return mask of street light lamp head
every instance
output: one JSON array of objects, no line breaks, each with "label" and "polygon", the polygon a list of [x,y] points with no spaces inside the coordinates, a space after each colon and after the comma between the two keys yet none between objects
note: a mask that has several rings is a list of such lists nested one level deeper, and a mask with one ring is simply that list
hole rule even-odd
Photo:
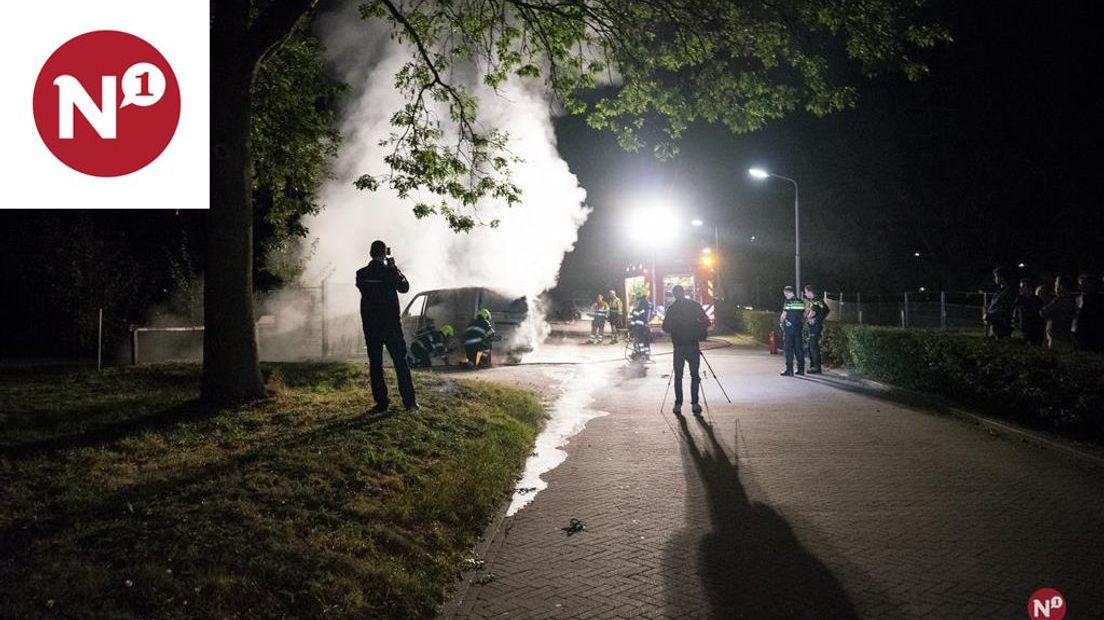
[{"label": "street light lamp head", "polygon": [[752,168],[747,171],[751,177],[758,179],[766,179],[771,175],[766,171],[759,168]]}]

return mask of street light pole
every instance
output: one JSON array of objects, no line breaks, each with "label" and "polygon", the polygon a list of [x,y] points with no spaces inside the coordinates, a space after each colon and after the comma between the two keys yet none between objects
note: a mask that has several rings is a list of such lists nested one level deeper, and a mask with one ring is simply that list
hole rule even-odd
[{"label": "street light pole", "polygon": [[659,297],[656,286],[656,253],[654,245],[651,250],[651,289],[653,300],[653,305],[660,303],[659,301]]},{"label": "street light pole", "polygon": [[714,289],[713,293],[714,303],[715,305],[719,293],[721,292],[721,278],[720,280],[722,258],[720,254],[719,245],[719,234],[717,225],[714,223],[715,242],[714,247]]},{"label": "street light pole", "polygon": [[795,228],[795,293],[801,295],[800,254],[800,238],[799,215],[799,192],[798,183],[794,179],[773,173],[756,168],[749,169],[749,174],[755,178],[762,179],[769,177],[775,177],[790,182],[794,187],[794,206]]}]

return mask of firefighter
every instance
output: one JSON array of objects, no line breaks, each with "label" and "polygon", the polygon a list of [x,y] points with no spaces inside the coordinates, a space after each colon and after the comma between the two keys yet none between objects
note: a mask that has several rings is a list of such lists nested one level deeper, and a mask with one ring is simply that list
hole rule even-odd
[{"label": "firefighter", "polygon": [[608,304],[609,302],[609,320],[612,338],[610,344],[618,343],[619,333],[623,326],[624,308],[622,300],[618,297],[615,290],[611,289],[609,292]]},{"label": "firefighter", "polygon": [[433,356],[439,356],[445,365],[449,365],[447,355],[449,348],[449,342],[455,332],[451,325],[444,325],[439,330],[431,326],[418,332],[410,348],[409,360],[411,367],[431,367]]},{"label": "firefighter", "polygon": [[651,316],[651,305],[644,293],[637,293],[636,302],[630,314],[629,329],[629,335],[632,339],[634,344],[633,359],[642,357],[646,360],[650,358],[650,330],[648,326]]},{"label": "firefighter", "polygon": [[786,286],[783,291],[785,299],[782,311],[779,318],[779,325],[782,332],[786,367],[780,376],[793,376],[795,359],[797,366],[796,375],[804,375],[804,354],[802,344],[802,332],[803,318],[806,310],[804,302],[796,297],[794,287]]},{"label": "firefighter", "polygon": [[603,333],[605,324],[610,310],[609,306],[601,294],[599,294],[591,312],[592,320],[592,328],[591,333],[587,341],[588,344],[601,344],[603,339]]},{"label": "firefighter", "polygon": [[477,313],[465,330],[464,338],[465,352],[469,366],[474,368],[491,366],[491,357],[492,343],[495,333],[491,319],[491,314],[488,308],[482,308]]},{"label": "firefighter", "polygon": [[820,340],[823,329],[823,322],[830,310],[826,302],[818,296],[812,284],[805,284],[804,289],[804,295],[809,304],[804,316],[808,329],[808,341],[807,345],[809,358],[809,374],[821,374],[821,363]]}]

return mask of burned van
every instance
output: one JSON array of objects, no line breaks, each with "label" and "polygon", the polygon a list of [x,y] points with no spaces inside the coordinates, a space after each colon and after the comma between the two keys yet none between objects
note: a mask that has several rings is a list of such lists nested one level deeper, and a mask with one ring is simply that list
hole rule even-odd
[{"label": "burned van", "polygon": [[[441,289],[419,292],[410,300],[402,314],[402,325],[405,339],[410,343],[416,333],[429,327],[440,328],[445,325],[452,325],[456,335],[455,341],[461,340],[465,328],[479,310],[484,307],[490,310],[496,335],[492,356],[493,363],[506,363],[518,361],[522,354],[532,350],[532,344],[523,330],[530,316],[526,297],[513,297],[490,289],[477,287]],[[462,345],[449,356],[453,360],[463,359]]]}]

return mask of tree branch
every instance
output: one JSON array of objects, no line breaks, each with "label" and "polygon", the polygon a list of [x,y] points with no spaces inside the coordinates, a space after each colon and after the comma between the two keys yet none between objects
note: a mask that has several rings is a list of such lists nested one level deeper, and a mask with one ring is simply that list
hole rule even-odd
[{"label": "tree branch", "polygon": [[249,29],[248,34],[249,38],[247,46],[249,58],[255,62],[263,59],[289,36],[296,25],[304,15],[318,4],[319,0],[276,0],[270,4],[268,8],[254,20]]}]

